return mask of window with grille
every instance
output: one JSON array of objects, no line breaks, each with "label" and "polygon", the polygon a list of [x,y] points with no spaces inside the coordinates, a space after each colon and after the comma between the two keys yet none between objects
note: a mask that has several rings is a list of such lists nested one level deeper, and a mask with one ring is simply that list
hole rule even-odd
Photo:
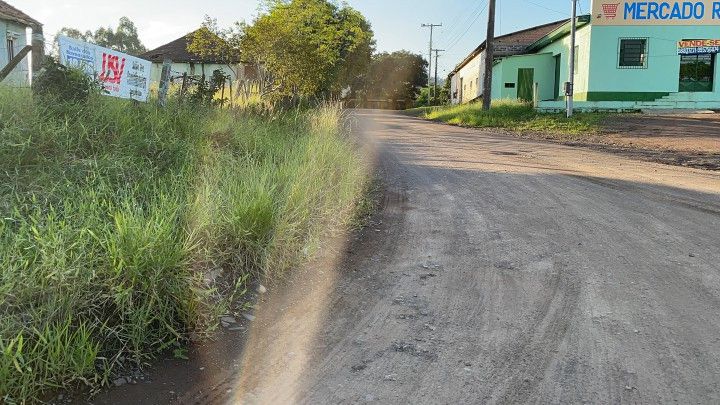
[{"label": "window with grille", "polygon": [[647,68],[648,38],[624,38],[620,39],[618,67],[620,68],[633,69],[638,69]]}]

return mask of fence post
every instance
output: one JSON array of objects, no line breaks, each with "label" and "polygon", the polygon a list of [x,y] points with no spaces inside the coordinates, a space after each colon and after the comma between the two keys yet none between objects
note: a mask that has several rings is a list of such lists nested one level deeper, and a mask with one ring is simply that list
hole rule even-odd
[{"label": "fence post", "polygon": [[166,106],[168,90],[169,90],[171,72],[172,62],[170,59],[166,58],[163,63],[159,88],[158,97],[158,104],[162,107]]},{"label": "fence post", "polygon": [[533,88],[533,104],[534,108],[538,108],[539,104],[539,83],[537,82],[535,82]]},{"label": "fence post", "polygon": [[188,77],[187,72],[184,72],[182,76],[182,81],[180,93],[180,97],[183,98],[184,98],[185,93],[187,84],[187,79]]},{"label": "fence post", "polygon": [[230,104],[229,102],[230,108],[233,108],[233,94],[232,96],[233,83],[232,78],[229,78],[229,92]]}]

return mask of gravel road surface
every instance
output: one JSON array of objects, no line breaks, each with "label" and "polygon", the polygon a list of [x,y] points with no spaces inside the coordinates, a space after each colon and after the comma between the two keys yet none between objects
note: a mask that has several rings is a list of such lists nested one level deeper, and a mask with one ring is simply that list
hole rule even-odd
[{"label": "gravel road surface", "polygon": [[320,261],[291,275],[284,286],[269,287],[246,334],[191,363],[207,371],[187,374],[187,381],[174,387],[172,399],[143,391],[132,399],[145,402],[282,404],[287,403],[397,403],[422,404],[497,403],[720,403],[720,173],[644,162],[590,150],[495,135],[491,132],[452,127],[389,113],[361,110],[353,114],[359,132],[370,148],[385,187],[380,209],[364,231],[336,238]]}]

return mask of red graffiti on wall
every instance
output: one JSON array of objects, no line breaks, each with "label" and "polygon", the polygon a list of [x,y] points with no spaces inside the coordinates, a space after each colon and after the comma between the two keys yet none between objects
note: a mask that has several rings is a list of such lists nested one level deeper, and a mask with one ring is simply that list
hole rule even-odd
[{"label": "red graffiti on wall", "polygon": [[102,71],[99,77],[99,80],[105,82],[119,85],[123,74],[126,60],[125,58],[120,59],[119,56],[103,53],[102,66]]}]

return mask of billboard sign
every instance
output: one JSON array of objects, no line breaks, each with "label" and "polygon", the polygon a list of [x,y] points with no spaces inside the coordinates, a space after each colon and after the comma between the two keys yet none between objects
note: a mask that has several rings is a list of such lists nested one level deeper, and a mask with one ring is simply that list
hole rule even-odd
[{"label": "billboard sign", "polygon": [[720,53],[720,39],[710,40],[709,38],[704,40],[684,40],[678,42],[678,55],[698,55],[715,54]]},{"label": "billboard sign", "polygon": [[592,9],[592,24],[603,26],[656,25],[720,25],[720,0],[678,1],[600,0],[593,0]]},{"label": "billboard sign", "polygon": [[60,52],[60,63],[66,66],[80,67],[89,75],[97,78],[102,84],[108,95],[115,97],[146,101],[148,97],[151,71],[151,62],[120,52],[63,36],[58,37]]}]

